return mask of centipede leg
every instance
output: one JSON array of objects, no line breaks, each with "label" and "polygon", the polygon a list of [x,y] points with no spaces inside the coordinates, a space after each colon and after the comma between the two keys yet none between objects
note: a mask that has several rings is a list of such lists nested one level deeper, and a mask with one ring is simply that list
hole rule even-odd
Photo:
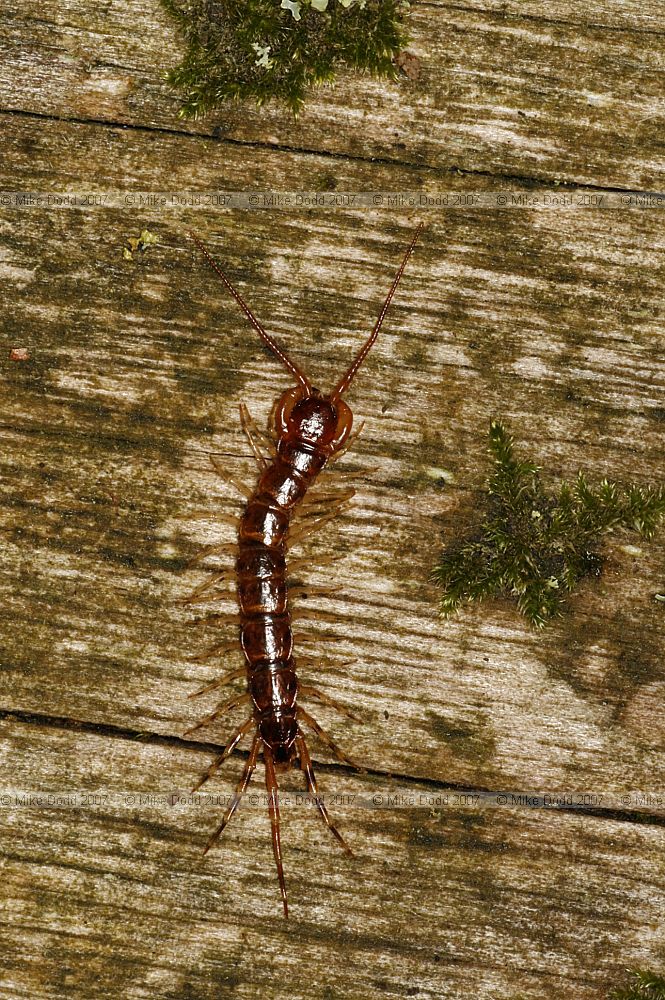
[{"label": "centipede leg", "polygon": [[323,516],[314,518],[313,520],[299,524],[294,531],[289,533],[289,544],[295,544],[309,535],[314,533],[323,527],[339,514],[347,510],[349,506],[348,501],[338,505],[331,511]]},{"label": "centipede leg", "polygon": [[333,454],[328,463],[329,467],[337,461],[337,460],[345,455],[351,446],[360,436],[365,426],[365,421],[361,421],[356,430],[350,434],[343,448]]},{"label": "centipede leg", "polygon": [[311,760],[303,734],[299,733],[296,739],[302,769],[306,778],[309,793],[313,799],[325,824],[346,852],[353,856],[354,853],[337,828],[332,822],[324,803],[320,796]]},{"label": "centipede leg", "polygon": [[[217,521],[237,528],[239,524],[239,516],[230,513],[220,512],[215,516]],[[202,509],[198,510],[193,509],[189,511],[192,518],[204,518],[209,517],[209,510]]]},{"label": "centipede leg", "polygon": [[215,456],[211,455],[210,457],[210,461],[218,475],[226,482],[233,486],[245,499],[249,499],[252,495],[251,490],[228,473],[224,466],[221,464]]},{"label": "centipede leg", "polygon": [[[295,574],[304,568],[311,569],[311,558],[307,557],[299,557],[290,561],[290,571]],[[317,568],[324,565],[332,565],[342,560],[343,556],[337,554],[327,553],[317,557]]]},{"label": "centipede leg", "polygon": [[247,732],[256,725],[254,717],[249,717],[233,734],[222,753],[216,758],[208,768],[201,780],[192,788],[192,794],[199,789],[209,780],[213,777]]},{"label": "centipede leg", "polygon": [[216,613],[195,619],[188,624],[195,625],[214,625],[222,627],[229,625],[239,625],[239,616],[237,612],[225,612],[223,613]]},{"label": "centipede leg", "polygon": [[229,571],[225,570],[220,572],[212,574],[209,578],[199,585],[186,597],[177,599],[176,603],[184,605],[195,603],[201,600],[208,599],[203,597],[207,592],[219,583],[229,581],[230,575]]},{"label": "centipede leg", "polygon": [[351,507],[350,498],[346,497],[334,503],[328,503],[317,506],[313,505],[299,512],[299,517],[294,530],[290,536],[290,540],[293,542],[301,532],[304,534],[310,533],[310,526],[324,524],[336,517],[339,514],[347,510]]},{"label": "centipede leg", "polygon": [[216,710],[205,717],[198,723],[186,731],[183,735],[187,736],[210,724],[226,712],[242,704],[246,704],[251,700],[251,696],[247,691],[242,694],[238,695],[219,705]]},{"label": "centipede leg", "polygon": [[[247,407],[244,403],[240,403],[240,419],[242,428],[247,438],[258,465],[262,470],[267,468],[267,461],[266,456],[262,453],[258,442],[266,443],[266,436],[261,433],[255,423]],[[273,445],[269,442],[269,454],[274,455],[275,450]]]},{"label": "centipede leg", "polygon": [[268,454],[273,458],[277,453],[277,445],[276,436],[273,429],[269,425],[267,431],[260,429],[251,416],[246,406],[245,409],[248,419],[248,423],[256,440],[262,445]]},{"label": "centipede leg", "polygon": [[310,586],[303,584],[298,586],[289,585],[288,589],[289,597],[297,599],[320,596],[329,597],[338,593],[343,589],[340,587],[322,586],[314,585]]},{"label": "centipede leg", "polygon": [[221,822],[209,839],[203,852],[204,855],[213,847],[220,837],[223,831],[235,812],[248,786],[255,768],[261,743],[260,737],[257,732],[252,743],[249,756],[246,762],[239,782],[232,798]]},{"label": "centipede leg", "polygon": [[[298,654],[296,661],[297,669],[303,668],[306,670],[318,670],[321,666],[321,661],[319,657],[306,654]],[[338,669],[344,669],[344,668],[355,665],[355,660],[350,660],[348,661],[336,662],[334,666]]]},{"label": "centipede leg", "polygon": [[[192,567],[202,560],[211,555],[218,555],[227,554],[232,555],[236,553],[236,546],[232,542],[206,546],[190,560],[187,564],[188,569]],[[228,574],[231,575],[230,571],[223,571]]]},{"label": "centipede leg", "polygon": [[309,685],[299,684],[299,693],[313,698],[335,709],[344,715],[357,722],[363,722],[362,718],[352,711],[347,707],[315,687]]},{"label": "centipede leg", "polygon": [[380,466],[366,467],[340,472],[328,466],[323,470],[323,474],[331,473],[334,477],[336,483],[340,484],[348,482],[357,482],[360,477],[372,475],[380,470]]},{"label": "centipede leg", "polygon": [[284,910],[284,915],[288,918],[288,906],[282,859],[280,835],[280,820],[278,798],[278,786],[272,754],[268,746],[264,744],[263,750],[265,769],[265,779],[268,796],[268,804],[271,827],[273,851]]},{"label": "centipede leg", "polygon": [[295,646],[324,642],[327,643],[337,643],[345,641],[346,637],[342,635],[334,635],[325,633],[319,630],[313,630],[310,633],[298,632],[293,633],[293,641]]},{"label": "centipede leg", "polygon": [[339,616],[331,612],[303,605],[292,610],[292,619],[295,621],[311,621],[331,623],[335,624],[339,622]]},{"label": "centipede leg", "polygon": [[305,508],[302,523],[311,523],[317,520],[325,518],[331,519],[351,506],[350,500],[356,491],[342,493],[334,502],[329,502],[317,512],[317,507]]},{"label": "centipede leg", "polygon": [[190,662],[202,663],[216,656],[223,656],[237,651],[238,647],[237,642],[229,643],[225,643],[217,644],[189,658]]},{"label": "centipede leg", "polygon": [[345,490],[339,490],[332,493],[321,493],[318,496],[314,494],[310,497],[306,497],[301,503],[299,508],[303,511],[310,511],[313,509],[324,508],[325,511],[326,506],[344,502],[352,499],[356,492],[354,488],[348,488]]},{"label": "centipede leg", "polygon": [[312,505],[308,507],[303,507],[299,512],[297,527],[311,524],[325,517],[331,519],[351,506],[348,500],[342,501],[335,503],[329,503],[318,505]]},{"label": "centipede leg", "polygon": [[209,692],[223,686],[231,681],[246,677],[246,669],[243,667],[228,672],[216,679],[188,695],[188,698],[194,698]]},{"label": "centipede leg", "polygon": [[236,591],[216,591],[210,596],[205,595],[191,598],[183,601],[180,603],[190,605],[235,599]]},{"label": "centipede leg", "polygon": [[302,707],[298,707],[296,711],[296,717],[306,723],[319,737],[326,746],[328,746],[339,760],[351,766],[360,772],[365,774],[365,769],[346,754],[312,716]]}]

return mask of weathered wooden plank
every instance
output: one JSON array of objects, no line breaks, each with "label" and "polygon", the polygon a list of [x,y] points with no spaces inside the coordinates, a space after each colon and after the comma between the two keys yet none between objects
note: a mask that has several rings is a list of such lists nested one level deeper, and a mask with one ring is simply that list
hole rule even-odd
[{"label": "weathered wooden plank", "polygon": [[[352,800],[332,806],[354,845],[356,858],[338,858],[309,808],[293,804],[282,807],[291,914],[288,923],[281,918],[263,805],[246,801],[220,847],[203,859],[199,853],[220,806],[173,804],[172,794],[182,791],[207,758],[193,748],[154,745],[3,720],[0,743],[5,773],[12,775],[2,801],[5,981],[12,997],[216,997],[386,996],[477,997],[483,1000],[572,996],[581,1000],[599,1000],[629,965],[657,965],[665,955],[662,921],[664,829],[587,816],[511,808],[405,807],[373,810],[361,803],[387,790],[433,796],[433,787],[335,772],[321,776],[325,792]],[[99,806],[19,807],[15,797],[21,791],[101,794]],[[229,762],[226,780],[239,772],[240,761]],[[138,803],[139,794],[155,796],[152,804]],[[299,789],[294,776],[285,784]]]},{"label": "weathered wooden plank", "polygon": [[0,84],[0,106],[6,110],[214,134],[233,142],[261,143],[434,167],[445,174],[457,171],[656,190],[663,186],[662,72],[665,35],[649,28],[659,9],[646,3],[635,23],[631,20],[632,6],[595,5],[586,24],[579,16],[570,24],[565,8],[553,21],[551,7],[539,12],[540,5],[485,5],[481,11],[449,3],[414,5],[411,17],[413,40],[410,48],[423,61],[419,80],[391,84],[342,73],[335,88],[316,91],[297,124],[286,110],[270,106],[258,110],[245,103],[228,106],[201,123],[176,124],[177,96],[168,89],[162,75],[181,58],[172,25],[155,0],[93,5],[76,0],[63,3],[47,0],[36,15],[30,5],[8,4],[0,51],[4,70]]},{"label": "weathered wooden plank", "polygon": [[[652,481],[662,473],[662,232],[655,212],[585,214],[518,211],[432,217],[380,342],[349,400],[368,425],[356,449],[359,461],[379,469],[361,480],[356,505],[312,550],[346,555],[335,576],[343,591],[322,607],[339,622],[322,626],[338,643],[314,647],[333,662],[321,672],[329,690],[365,711],[364,728],[322,715],[349,748],[379,768],[454,782],[615,792],[662,785],[662,609],[652,598],[662,585],[662,540],[629,557],[620,548],[631,536],[610,540],[607,575],[580,589],[570,617],[541,636],[530,631],[511,605],[483,606],[441,625],[428,576],[440,550],[439,527],[448,542],[468,531],[487,470],[486,429],[490,414],[509,420],[523,449],[547,465],[553,478],[572,478],[581,465],[591,475]],[[187,246],[183,235],[193,221],[227,263],[235,279],[288,349],[328,385],[372,321],[413,222],[376,213],[243,213],[105,209],[92,212],[28,212],[5,216],[2,270],[10,345],[29,348],[30,363],[4,363],[3,416],[6,561],[2,580],[7,702],[11,708],[177,735],[203,711],[185,697],[217,668],[187,663],[186,656],[220,633],[192,634],[192,613],[172,604],[202,577],[180,572],[198,546],[233,534],[215,521],[218,509],[231,510],[230,492],[209,469],[208,452],[220,452],[239,475],[250,467],[237,416],[238,401],[247,399],[261,422],[286,379],[254,340],[206,267]],[[152,187],[168,173],[182,182],[197,161],[195,183],[206,189],[239,171],[244,151],[231,151],[220,168],[215,150],[195,154],[175,137],[125,133],[122,157],[113,157],[116,136],[93,126],[22,121],[10,170],[0,177],[3,188],[49,175],[54,190],[73,182],[123,188],[129,162],[139,165],[138,187]],[[255,182],[295,175],[308,187],[323,164],[311,156],[255,151]],[[363,185],[370,168],[378,185],[393,183],[396,168],[346,161],[340,178],[345,186]],[[147,224],[161,241],[133,263],[121,259],[121,242]],[[322,584],[332,573],[316,572],[316,554],[307,578]],[[445,489],[432,480],[431,470],[450,472]],[[221,742],[229,727],[221,724],[211,737]]]},{"label": "weathered wooden plank", "polygon": [[[284,803],[284,827],[292,921],[282,922],[264,806],[247,801],[220,848],[202,860],[200,850],[223,807],[119,801],[124,793],[176,793],[190,788],[230,729],[229,721],[186,743],[178,735],[205,710],[185,697],[216,671],[186,658],[204,644],[175,600],[202,577],[183,563],[203,543],[233,536],[216,512],[234,509],[230,491],[209,470],[210,451],[242,477],[252,466],[237,420],[237,403],[245,398],[261,422],[286,381],[183,236],[192,225],[208,240],[266,323],[297,358],[328,386],[370,325],[413,222],[409,209],[259,212],[126,206],[87,211],[0,211],[0,279],[5,337],[0,400],[3,558],[0,615],[4,718],[0,771],[11,790],[94,791],[113,798],[95,810],[0,807],[3,820],[3,997],[364,997],[390,994],[511,1000],[560,996],[599,1000],[629,965],[664,966],[662,811],[633,792],[663,793],[662,631],[663,539],[627,554],[628,533],[608,538],[605,575],[580,587],[566,619],[537,636],[503,603],[481,606],[442,626],[428,574],[442,544],[463,536],[479,516],[489,415],[506,418],[521,450],[545,464],[553,485],[584,470],[647,482],[663,476],[663,232],[657,213],[536,210],[421,212],[428,224],[384,332],[348,401],[368,425],[346,466],[377,466],[360,480],[355,507],[313,546],[311,581],[343,584],[327,610],[320,686],[359,709],[365,726],[317,712],[344,747],[377,771],[370,778],[320,766],[323,791],[329,795],[451,794],[458,785],[501,790],[583,791],[603,796],[598,816],[435,804],[376,810],[360,800],[329,802],[359,856],[346,861],[308,810]],[[160,76],[180,55],[158,3],[3,5],[0,190],[466,190],[506,186],[505,175],[626,187],[662,187],[662,25],[656,4],[493,3],[420,3],[412,18],[423,75],[395,86],[343,75],[336,89],[318,92],[297,124],[279,110],[232,106],[201,123],[175,124],[177,103]],[[120,247],[148,225],[160,245],[125,262]],[[212,789],[227,796],[243,764],[236,754]],[[344,554],[339,570],[316,570],[318,554]],[[28,349],[27,362],[8,361],[11,347]],[[288,775],[284,793],[301,786],[298,775]]]},{"label": "weathered wooden plank", "polygon": [[[511,19],[522,17],[543,23],[560,23],[571,25],[618,28],[658,35],[663,33],[662,13],[658,0],[652,0],[642,3],[637,0],[621,0],[621,3],[593,2],[586,3],[583,8],[569,0],[474,0],[463,4],[463,10],[487,13]],[[449,0],[427,0],[427,7],[441,8],[444,14],[454,11],[458,5],[451,4]]]}]

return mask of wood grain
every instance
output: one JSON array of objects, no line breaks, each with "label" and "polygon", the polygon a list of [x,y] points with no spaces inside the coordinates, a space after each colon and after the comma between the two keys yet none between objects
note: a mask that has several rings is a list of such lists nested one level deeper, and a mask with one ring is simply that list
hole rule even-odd
[{"label": "wood grain", "polygon": [[[659,920],[665,900],[662,863],[664,829],[584,816],[523,809],[398,808],[336,807],[358,854],[353,859],[340,858],[306,806],[283,807],[287,874],[293,908],[289,922],[277,919],[267,817],[247,800],[222,847],[203,859],[199,851],[220,807],[180,804],[180,798],[203,757],[192,748],[143,743],[8,722],[2,725],[2,754],[12,766],[12,789],[37,786],[42,793],[87,790],[92,804],[75,809],[62,806],[11,808],[2,810],[4,843],[5,945],[16,996],[251,997],[263,992],[273,997],[418,995],[446,997],[544,997],[563,992],[588,1000],[621,975],[623,964],[641,960],[648,936],[662,950]],[[386,792],[385,779],[344,776],[336,769],[334,792],[349,798]],[[393,793],[406,790],[403,780],[390,783]],[[408,790],[430,794],[431,788],[415,785]],[[334,778],[322,777],[328,792]]]},{"label": "wood grain", "polygon": [[[349,554],[333,576],[343,591],[325,605],[344,625],[332,658],[355,663],[352,669],[330,667],[333,690],[366,707],[372,725],[352,736],[377,767],[457,781],[531,781],[534,760],[548,760],[537,781],[595,785],[606,791],[651,785],[663,736],[656,713],[662,682],[658,640],[637,643],[637,636],[658,628],[659,545],[644,547],[640,559],[614,552],[606,579],[571,598],[572,617],[543,636],[532,632],[511,606],[473,609],[444,626],[436,617],[436,594],[427,579],[442,546],[433,522],[450,542],[476,520],[477,492],[490,469],[485,455],[487,419],[496,414],[514,427],[522,447],[549,468],[553,486],[583,466],[590,474],[654,480],[660,472],[663,365],[658,342],[659,228],[650,215],[595,214],[582,232],[574,214],[486,213],[431,222],[384,334],[350,401],[369,424],[356,449],[359,461],[379,469],[363,479],[354,509],[324,534],[316,550]],[[214,511],[239,509],[209,464],[209,452],[222,453],[233,471],[250,481],[253,473],[237,416],[238,401],[246,400],[261,423],[286,379],[257,343],[205,264],[184,241],[193,214],[142,214],[139,226],[113,210],[95,213],[28,213],[10,266],[19,274],[10,297],[12,330],[33,354],[27,366],[6,362],[8,451],[12,557],[25,585],[6,594],[5,619],[27,624],[40,606],[29,650],[19,629],[12,664],[12,706],[38,712],[52,671],[69,679],[52,693],[52,714],[176,733],[201,711],[184,696],[216,668],[187,664],[186,654],[215,640],[215,631],[187,628],[193,614],[173,604],[203,577],[179,572],[202,544],[234,536],[231,528],[216,525]],[[199,227],[276,335],[325,384],[331,384],[372,321],[413,223],[400,216],[388,229],[378,216],[284,214],[224,215]],[[123,261],[119,247],[129,224],[154,230],[162,243],[136,262]],[[174,163],[180,145],[166,139],[164,153],[149,140],[158,174],[167,156],[177,178],[187,171]],[[27,122],[32,169],[39,174],[38,126]],[[148,167],[147,139],[133,136],[134,156]],[[123,165],[111,170],[105,146],[107,184],[121,184]],[[85,146],[91,182],[98,169],[92,140]],[[292,154],[290,171],[303,177],[305,158]],[[50,271],[47,283],[29,269],[36,259]],[[443,467],[450,485],[433,482],[430,470]],[[373,167],[375,180],[389,182],[391,168]],[[213,179],[199,162],[197,182],[207,186]],[[640,272],[627,265],[639,248]],[[521,685],[515,686],[515,658],[521,663]],[[584,265],[573,273],[571,254]],[[88,289],[83,309],[77,290]]]},{"label": "wood grain", "polygon": [[[558,179],[593,192],[662,186],[662,33],[654,4],[591,5],[584,15],[570,4],[418,4],[411,21],[424,75],[395,85],[342,75],[336,89],[318,91],[297,124],[280,110],[231,105],[212,118],[183,126],[160,74],[179,54],[158,4],[3,4],[0,191],[107,191],[117,200],[90,209],[0,208],[0,286],[3,290],[1,655],[3,686],[3,789],[109,794],[100,808],[3,807],[6,973],[0,993],[8,997],[406,996],[600,999],[628,965],[663,967],[663,696],[663,535],[647,544],[626,531],[604,540],[605,571],[571,596],[567,616],[541,634],[530,629],[510,602],[488,602],[442,624],[429,574],[443,546],[466,536],[482,515],[489,417],[503,419],[553,490],[578,472],[646,483],[663,479],[663,226],[658,210],[360,208],[264,210],[139,205],[129,197],[141,191],[528,191]],[[127,803],[129,794],[187,792],[230,732],[231,718],[185,741],[181,734],[215,703],[186,697],[222,668],[191,662],[191,655],[229,631],[195,624],[196,612],[177,603],[204,575],[185,564],[202,545],[234,538],[218,514],[239,510],[233,491],[212,472],[211,453],[248,483],[256,473],[237,418],[243,400],[261,424],[287,381],[185,236],[196,228],[267,326],[323,387],[332,385],[372,324],[417,218],[427,223],[382,334],[348,398],[364,433],[340,467],[355,473],[358,494],[351,509],[310,544],[305,581],[341,587],[330,599],[310,598],[319,620],[317,684],[363,714],[362,726],[322,708],[316,716],[372,773],[353,776],[311,743],[326,795],[416,794],[574,792],[598,796],[587,809],[565,812],[504,806],[374,808],[338,803],[340,824],[359,851],[348,863],[305,808],[284,807],[292,922],[282,923],[264,807],[248,801],[218,851],[202,860],[199,854],[222,806]],[[121,248],[148,227],[158,244],[126,261]],[[212,790],[227,796],[243,762],[236,753]],[[316,566],[330,552],[343,558],[334,570]],[[10,361],[11,349],[28,350],[28,361]],[[284,791],[301,788],[299,775],[289,775]]]},{"label": "wood grain", "polygon": [[3,108],[46,115],[216,135],[233,142],[268,144],[360,159],[372,158],[436,168],[444,176],[454,172],[649,190],[663,188],[663,138],[662,70],[665,46],[659,3],[642,4],[635,20],[632,5],[597,4],[581,31],[579,14],[569,20],[565,7],[553,20],[551,6],[513,4],[485,4],[481,9],[453,4],[414,4],[410,23],[413,37],[409,47],[423,62],[419,79],[391,85],[342,73],[335,87],[314,93],[297,125],[289,112],[271,104],[258,110],[247,104],[230,104],[205,122],[175,125],[178,97],[166,85],[162,75],[181,58],[168,17],[152,0],[113,1],[99,7],[80,0],[45,0],[36,18],[32,6],[6,1],[7,14],[0,52],[5,71],[0,81],[0,102]]}]

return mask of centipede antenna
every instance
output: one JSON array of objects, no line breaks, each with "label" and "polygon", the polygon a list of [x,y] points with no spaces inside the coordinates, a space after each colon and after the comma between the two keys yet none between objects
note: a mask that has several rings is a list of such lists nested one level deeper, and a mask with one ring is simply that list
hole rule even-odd
[{"label": "centipede antenna", "polygon": [[343,376],[331,394],[330,399],[333,404],[347,390],[357,372],[374,343],[380,330],[395,292],[405,269],[407,263],[415,247],[417,241],[424,227],[424,223],[420,222],[409,246],[406,251],[400,266],[380,312],[372,332],[348,370]]},{"label": "centipede antenna", "polygon": [[232,296],[240,306],[254,328],[266,345],[295,377],[309,395],[311,391],[311,383],[307,377],[296,364],[292,362],[258,320],[223,271],[216,262],[200,239],[191,230],[188,234],[193,241],[206,258],[211,267],[216,273]]}]

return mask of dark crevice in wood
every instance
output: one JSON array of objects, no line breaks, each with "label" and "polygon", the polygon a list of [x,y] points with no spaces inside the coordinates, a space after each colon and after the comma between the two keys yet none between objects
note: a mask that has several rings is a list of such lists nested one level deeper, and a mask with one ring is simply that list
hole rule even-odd
[{"label": "dark crevice in wood", "polygon": [[52,716],[44,714],[18,710],[0,709],[0,721],[9,720],[31,725],[36,725],[46,728],[74,732],[142,743],[147,745],[193,749],[197,752],[208,753],[218,753],[221,748],[218,743],[186,740],[180,737],[150,732],[150,733],[130,728],[59,716]]},{"label": "dark crevice in wood", "polygon": [[[224,748],[218,743],[186,740],[180,737],[163,734],[143,732],[123,727],[17,710],[0,710],[0,721],[6,720],[53,729],[77,732],[151,745],[190,750],[202,753],[218,753]],[[538,797],[547,793],[500,789],[455,782],[446,782],[421,776],[414,776],[366,767],[365,772],[369,778],[389,779],[400,785],[428,789],[433,791],[469,794],[504,794],[508,796],[527,796]],[[665,816],[636,810],[585,806],[562,806],[536,806],[528,807],[551,813],[566,813],[625,823],[665,828]],[[340,763],[330,764],[318,761],[316,770],[325,773],[345,771],[351,774],[356,773],[353,769]],[[235,751],[231,756],[246,760],[248,751]],[[507,804],[496,808],[512,808]]]},{"label": "dark crevice in wood", "polygon": [[[216,135],[214,130],[209,133],[190,132],[153,125],[142,125],[43,113],[0,107],[0,115],[16,116],[39,121],[57,121],[73,125],[92,126],[138,133],[159,134],[206,143],[214,142],[242,149],[306,156],[352,163],[370,163],[374,165],[413,170],[437,179],[466,177],[509,184],[517,184],[526,191],[554,187],[559,191],[572,191],[645,195],[659,193],[647,188],[622,187],[564,180],[556,177],[546,178],[526,175],[465,169],[454,164],[444,168],[405,159],[397,159],[370,155],[366,157],[310,147],[234,139]],[[250,188],[237,189],[244,191]]]}]

